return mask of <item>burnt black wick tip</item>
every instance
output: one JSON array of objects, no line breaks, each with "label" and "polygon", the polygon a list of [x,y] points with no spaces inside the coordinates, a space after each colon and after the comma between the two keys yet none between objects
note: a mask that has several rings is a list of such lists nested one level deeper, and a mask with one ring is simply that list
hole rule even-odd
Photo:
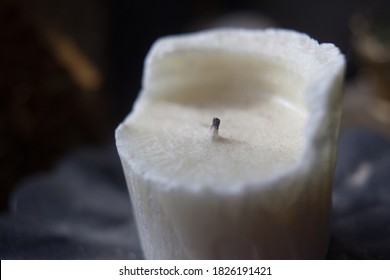
[{"label": "burnt black wick tip", "polygon": [[220,119],[218,118],[213,118],[211,127],[213,130],[217,130],[218,131],[220,124]]}]

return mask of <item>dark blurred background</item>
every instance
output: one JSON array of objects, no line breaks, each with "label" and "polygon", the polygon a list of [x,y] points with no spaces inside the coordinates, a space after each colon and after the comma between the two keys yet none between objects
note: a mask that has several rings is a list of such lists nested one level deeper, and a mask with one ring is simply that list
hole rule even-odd
[{"label": "dark blurred background", "polygon": [[112,144],[114,140],[114,129],[130,110],[139,90],[144,58],[151,44],[160,36],[189,32],[219,26],[232,26],[258,28],[273,26],[297,30],[308,34],[319,41],[335,43],[346,56],[348,65],[342,129],[363,128],[374,132],[386,139],[390,139],[390,49],[390,1],[360,0],[325,0],[321,1],[301,0],[292,1],[274,0],[198,0],[194,1],[168,0],[162,1],[118,0],[114,1],[102,0],[33,0],[2,0],[0,4],[0,212],[5,213],[9,207],[9,198],[15,187],[31,175],[50,171],[65,154],[80,147],[100,147]]}]

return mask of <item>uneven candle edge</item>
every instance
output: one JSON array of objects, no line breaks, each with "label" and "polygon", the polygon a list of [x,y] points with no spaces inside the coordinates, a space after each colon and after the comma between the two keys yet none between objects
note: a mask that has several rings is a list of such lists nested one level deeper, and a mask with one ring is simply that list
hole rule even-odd
[{"label": "uneven candle edge", "polygon": [[[330,44],[319,44],[306,35],[291,31],[270,29],[262,31],[232,30],[215,30],[211,31],[165,38],[158,40],[153,46],[147,57],[144,70],[142,91],[134,106],[132,113],[127,118],[118,128],[117,135],[123,126],[136,114],[137,104],[146,100],[148,96],[158,92],[153,88],[167,86],[160,82],[156,83],[153,69],[161,58],[173,52],[179,52],[205,50],[227,50],[233,53],[249,53],[261,56],[265,56],[280,63],[289,68],[299,67],[298,70],[308,81],[301,98],[305,99],[309,120],[305,125],[305,146],[300,158],[293,167],[281,171],[279,175],[266,177],[262,180],[253,182],[243,182],[247,189],[253,185],[254,187],[272,185],[281,178],[310,168],[316,160],[327,149],[326,145],[333,145],[337,141],[338,125],[341,112],[340,107],[340,102],[344,73],[344,58],[340,53],[337,48]],[[126,154],[126,143],[123,135],[122,139],[117,138],[117,145],[120,153],[133,168],[135,172],[143,173],[132,164],[130,159]],[[163,185],[171,187],[181,187],[171,178],[167,178]],[[187,188],[195,191],[211,186],[205,185],[203,186],[195,183]],[[244,187],[238,185],[222,192],[236,192]],[[164,180],[161,176],[158,180]]]},{"label": "uneven candle edge", "polygon": [[323,258],[326,254],[330,216],[332,180],[335,166],[338,130],[340,115],[340,103],[345,63],[344,58],[335,46],[328,44],[319,44],[305,35],[291,31],[279,30],[251,31],[241,30],[217,30],[195,34],[168,38],[158,41],[153,47],[146,61],[143,83],[143,88],[153,93],[153,62],[166,53],[179,51],[183,49],[208,48],[257,53],[282,62],[287,68],[292,60],[300,65],[300,71],[306,75],[309,81],[303,93],[309,116],[305,132],[305,146],[300,161],[289,170],[284,170],[277,176],[258,182],[221,189],[210,186],[194,185],[182,186],[144,176],[135,170],[126,156],[127,146],[119,136],[123,124],[117,129],[117,144],[134,208],[145,256],[154,259],[177,258],[183,259],[252,258],[281,259],[298,258]]}]

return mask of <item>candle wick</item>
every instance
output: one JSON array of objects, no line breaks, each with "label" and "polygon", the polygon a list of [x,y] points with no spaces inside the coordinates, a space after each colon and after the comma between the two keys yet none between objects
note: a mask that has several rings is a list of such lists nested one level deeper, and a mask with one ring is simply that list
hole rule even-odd
[{"label": "candle wick", "polygon": [[210,128],[213,138],[215,138],[219,136],[218,134],[220,123],[220,119],[218,118],[213,118],[212,123]]}]

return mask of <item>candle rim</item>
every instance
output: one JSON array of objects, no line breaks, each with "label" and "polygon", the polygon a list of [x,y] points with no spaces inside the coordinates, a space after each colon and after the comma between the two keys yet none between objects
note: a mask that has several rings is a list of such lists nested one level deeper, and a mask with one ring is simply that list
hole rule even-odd
[{"label": "candle rim", "polygon": [[[172,52],[202,50],[221,50],[236,53],[241,53],[260,54],[269,57],[285,60],[299,60],[292,55],[286,53],[281,55],[280,50],[290,49],[294,49],[300,53],[303,57],[315,57],[328,62],[321,61],[317,64],[311,63],[307,70],[315,75],[327,65],[331,65],[342,64],[338,67],[345,67],[345,57],[335,45],[331,43],[320,43],[306,34],[301,32],[280,28],[253,29],[235,28],[216,28],[203,31],[174,35],[170,35],[157,39],[152,45],[146,57],[144,64],[144,69],[142,81],[142,87],[147,88],[151,65],[156,61]],[[299,48],[306,48],[315,49],[315,53],[312,52],[308,53]],[[276,49],[272,40],[282,40]]]},{"label": "candle rim", "polygon": [[[337,138],[338,128],[335,119],[340,114],[339,110],[329,114],[331,108],[337,108],[341,102],[341,90],[331,90],[332,87],[341,87],[345,73],[345,58],[335,45],[328,43],[319,43],[305,34],[294,31],[283,29],[248,30],[244,29],[229,28],[227,29],[216,29],[194,33],[163,37],[153,45],[145,61],[143,80],[143,92],[147,91],[150,66],[157,60],[167,54],[182,49],[190,50],[203,48],[207,50],[210,45],[217,49],[226,47],[225,43],[215,42],[218,36],[245,36],[249,37],[266,36],[285,38],[291,38],[302,47],[316,48],[314,52],[304,55],[325,59],[317,64],[311,64],[306,70],[310,74],[307,78],[308,84],[303,93],[308,111],[308,117],[313,118],[310,126],[306,120],[304,140],[305,144],[299,160],[288,169],[260,181],[253,182],[245,181],[235,185],[230,185],[225,188],[219,188],[198,183],[191,183],[183,189],[180,183],[164,178],[151,177],[146,174],[138,174],[148,181],[160,185],[162,189],[182,189],[186,191],[195,192],[205,190],[227,194],[231,194],[243,191],[249,188],[266,188],[274,185],[278,181],[284,181],[293,174],[303,176],[312,169],[315,162],[322,164],[317,158],[324,153],[320,145],[328,143],[323,139],[329,139],[327,127],[334,127],[337,134],[332,136]],[[116,139],[127,120],[131,117],[131,113],[116,131]],[[122,144],[117,141],[118,150]],[[207,41],[214,37],[214,42]],[[238,52],[233,47],[230,51]],[[196,45],[201,42],[207,45]],[[256,52],[260,50],[250,49]],[[131,162],[127,159],[127,165]],[[240,45],[245,47],[245,43]]]}]

